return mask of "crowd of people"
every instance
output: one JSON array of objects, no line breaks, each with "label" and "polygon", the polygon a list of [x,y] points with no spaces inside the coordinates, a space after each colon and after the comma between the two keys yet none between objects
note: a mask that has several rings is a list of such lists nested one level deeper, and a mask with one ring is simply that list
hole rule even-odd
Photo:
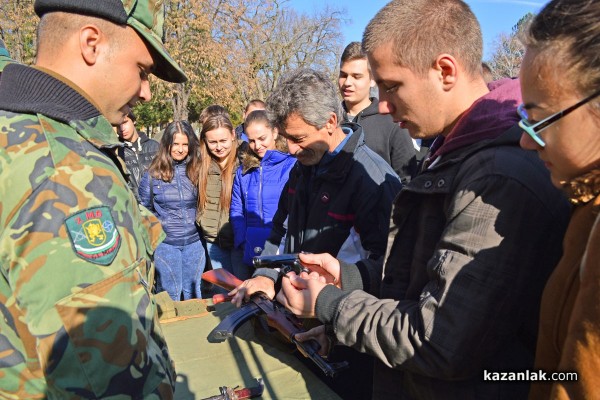
[{"label": "crowd of people", "polygon": [[[171,82],[186,82],[187,76],[161,43],[164,9],[161,2],[75,2],[67,0],[34,0],[34,10],[40,18],[35,66],[16,64],[0,40],[0,272],[0,398],[173,398],[176,374],[158,321],[153,295],[164,290],[175,301],[211,296],[202,289],[200,274],[208,268],[225,268],[244,282],[229,293],[236,307],[260,291],[304,319],[309,331],[295,335],[298,340],[317,339],[323,357],[350,361],[350,369],[327,382],[343,399],[592,399],[600,395],[600,379],[593,378],[600,365],[600,82],[600,2],[593,0],[551,0],[532,20],[522,40],[526,47],[519,77],[493,80],[482,61],[482,29],[470,8],[463,0],[392,0],[367,24],[362,41],[348,44],[341,57],[337,87],[325,73],[304,67],[287,73],[264,101],[255,98],[246,105],[242,124],[235,128],[226,109],[216,103],[202,110],[198,132],[186,121],[171,121],[156,142],[137,130],[133,105],[151,100],[149,73]],[[333,280],[312,272],[282,274],[277,269],[252,267],[253,256],[296,252],[305,267],[320,266]],[[540,378],[505,381],[486,377],[534,371]]]}]

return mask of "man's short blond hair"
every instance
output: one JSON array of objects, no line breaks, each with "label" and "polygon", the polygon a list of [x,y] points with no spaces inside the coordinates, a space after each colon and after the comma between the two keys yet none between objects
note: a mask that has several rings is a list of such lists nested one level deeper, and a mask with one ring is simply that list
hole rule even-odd
[{"label": "man's short blond hair", "polygon": [[381,9],[369,23],[363,35],[362,48],[368,55],[381,46],[392,44],[392,52],[390,56],[396,64],[410,69],[413,73],[423,76],[431,68],[438,55],[446,53],[452,55],[470,75],[475,76],[480,74],[481,63],[483,52],[483,42],[479,23],[468,5],[460,0],[394,0]]}]

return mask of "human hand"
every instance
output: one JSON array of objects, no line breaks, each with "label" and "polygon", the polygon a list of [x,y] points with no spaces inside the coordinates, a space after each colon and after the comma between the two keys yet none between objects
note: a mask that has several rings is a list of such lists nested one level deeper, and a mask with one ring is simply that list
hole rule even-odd
[{"label": "human hand", "polygon": [[303,265],[310,270],[317,273],[324,278],[326,283],[332,283],[341,289],[341,270],[339,261],[331,255],[327,253],[318,254],[304,253],[299,253],[298,257]]},{"label": "human hand", "polygon": [[315,310],[316,300],[319,293],[327,284],[319,279],[305,278],[296,275],[292,272],[286,275],[282,281],[282,289],[277,296],[277,300],[289,310],[296,315],[303,317],[315,317]]},{"label": "human hand", "polygon": [[236,307],[240,308],[244,300],[248,300],[254,293],[263,292],[269,299],[273,299],[275,296],[274,282],[269,278],[262,276],[257,276],[247,280],[227,294],[234,297],[230,300]]},{"label": "human hand", "polygon": [[325,325],[321,325],[304,332],[295,333],[294,337],[300,342],[302,342],[313,339],[321,346],[318,352],[322,357],[327,357],[331,350],[332,345],[332,341],[326,333]]}]

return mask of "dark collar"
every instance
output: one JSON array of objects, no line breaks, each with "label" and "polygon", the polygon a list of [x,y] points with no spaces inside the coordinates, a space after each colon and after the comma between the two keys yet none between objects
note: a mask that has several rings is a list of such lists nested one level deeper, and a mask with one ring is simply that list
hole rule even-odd
[{"label": "dark collar", "polygon": [[0,85],[0,109],[17,113],[41,114],[64,123],[68,123],[72,121],[86,121],[101,115],[98,109],[81,94],[63,82],[37,69],[15,63],[7,66],[2,73],[2,79]]},{"label": "dark collar", "polygon": [[109,122],[91,102],[82,94],[66,83],[38,69],[18,64],[10,64],[4,69],[0,83],[0,110],[16,113],[33,114],[39,114],[70,126],[81,136],[99,148],[120,146],[118,138]]},{"label": "dark collar", "polygon": [[[326,171],[318,177],[328,180],[343,180],[348,174],[353,164],[354,156],[357,149],[364,144],[364,134],[361,126],[355,123],[349,122],[340,124],[342,127],[350,129],[354,132],[353,133],[343,147],[328,164]],[[319,166],[304,166],[298,163],[304,174],[314,174],[318,167]]]}]

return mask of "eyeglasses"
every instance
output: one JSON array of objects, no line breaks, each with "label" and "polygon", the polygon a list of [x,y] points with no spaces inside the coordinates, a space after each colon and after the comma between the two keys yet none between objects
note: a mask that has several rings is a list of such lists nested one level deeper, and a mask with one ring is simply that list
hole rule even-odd
[{"label": "eyeglasses", "polygon": [[534,141],[542,147],[545,147],[545,143],[539,135],[539,133],[560,119],[596,97],[600,95],[600,91],[597,91],[572,106],[558,112],[536,123],[531,123],[526,109],[524,104],[518,105],[517,112],[520,118],[519,125]]}]

